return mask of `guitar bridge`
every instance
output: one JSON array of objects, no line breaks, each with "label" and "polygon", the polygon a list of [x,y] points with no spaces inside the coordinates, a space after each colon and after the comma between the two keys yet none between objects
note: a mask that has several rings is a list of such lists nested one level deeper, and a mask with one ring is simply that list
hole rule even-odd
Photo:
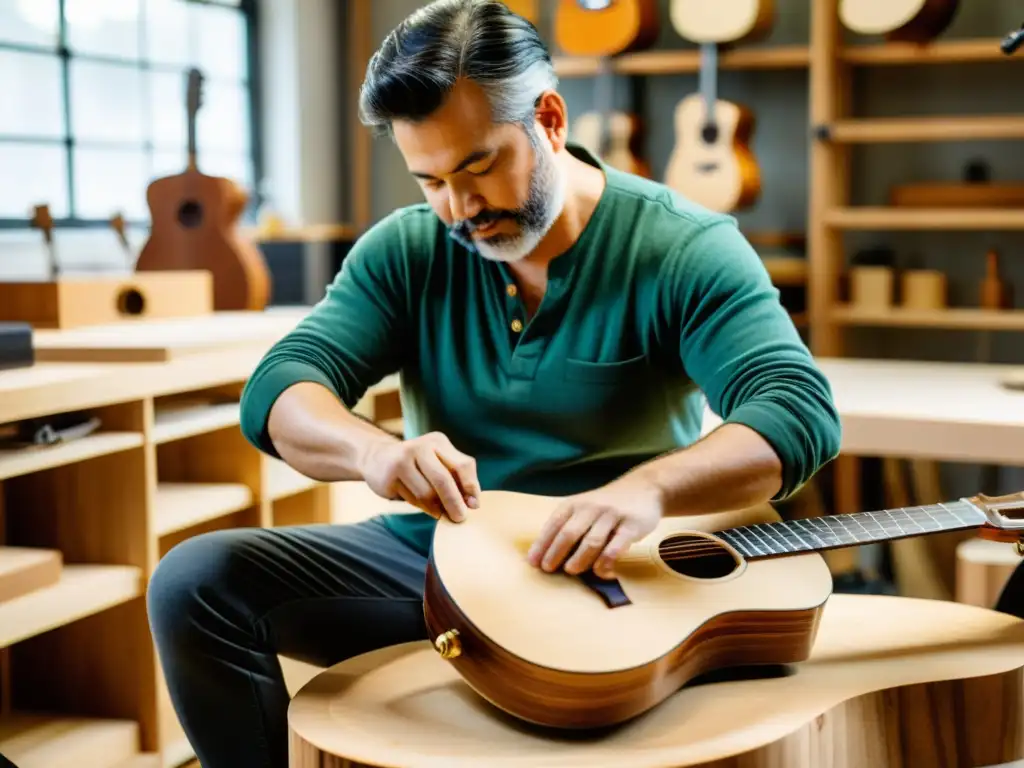
[{"label": "guitar bridge", "polygon": [[701,173],[712,173],[718,170],[719,166],[718,162],[709,162],[707,163],[700,163],[696,165],[697,170]]}]

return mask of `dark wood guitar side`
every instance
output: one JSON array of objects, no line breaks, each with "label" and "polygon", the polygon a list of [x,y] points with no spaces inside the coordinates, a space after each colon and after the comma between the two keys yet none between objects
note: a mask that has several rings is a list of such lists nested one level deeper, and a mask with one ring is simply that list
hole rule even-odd
[{"label": "dark wood guitar side", "polygon": [[193,68],[188,75],[187,99],[188,119],[188,165],[181,174],[154,180],[147,189],[147,202],[153,220],[150,236],[140,252],[135,268],[139,271],[157,271],[207,269],[213,274],[214,308],[218,310],[262,310],[269,300],[271,285],[268,267],[260,250],[237,231],[237,223],[248,201],[248,194],[231,179],[203,174],[197,166],[196,117],[201,104],[203,75]]},{"label": "dark wood guitar side", "polygon": [[659,30],[659,20],[657,0],[560,0],[555,15],[554,33],[557,44],[565,54],[577,56],[611,56],[650,47],[656,40]]}]

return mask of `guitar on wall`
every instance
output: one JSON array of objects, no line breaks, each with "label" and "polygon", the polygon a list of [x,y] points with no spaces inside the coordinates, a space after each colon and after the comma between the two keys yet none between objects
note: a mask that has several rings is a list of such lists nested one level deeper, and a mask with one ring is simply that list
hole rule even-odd
[{"label": "guitar on wall", "polygon": [[237,228],[237,223],[248,201],[248,194],[231,179],[204,174],[199,170],[197,160],[196,120],[202,101],[203,76],[199,70],[193,68],[188,72],[186,95],[188,137],[187,168],[180,174],[155,180],[147,188],[147,200],[152,220],[151,232],[136,261],[136,271],[156,271],[205,269],[212,272],[215,310],[262,310],[270,297],[270,276],[264,257],[256,245],[242,237]]},{"label": "guitar on wall", "polygon": [[838,11],[840,22],[849,30],[859,34],[872,35],[884,35],[887,40],[924,44],[939,36],[949,27],[959,7],[959,0],[840,0]]},{"label": "guitar on wall", "polygon": [[677,34],[700,45],[700,92],[686,97],[678,103],[674,113],[675,143],[666,168],[665,183],[679,193],[712,210],[723,212],[731,212],[751,206],[760,198],[761,182],[759,165],[750,146],[755,127],[754,113],[745,106],[718,98],[717,80],[719,46],[753,40],[765,36],[774,22],[774,0],[719,0],[714,3],[704,3],[697,0],[673,0],[670,10],[670,18]]},{"label": "guitar on wall", "polygon": [[542,572],[527,562],[526,553],[561,499],[504,491],[486,491],[474,513],[459,525],[443,519],[436,525],[425,584],[424,616],[436,649],[476,693],[510,715],[540,725],[569,729],[598,728],[622,723],[659,705],[685,684],[704,673],[738,667],[800,663],[810,657],[823,611],[832,591],[832,576],[820,551],[951,531],[976,529],[986,538],[1017,542],[1017,551],[1024,556],[1024,492],[1001,497],[975,496],[941,504],[783,521],[769,505],[707,515],[664,518],[653,532],[631,546],[617,562],[615,579]]}]

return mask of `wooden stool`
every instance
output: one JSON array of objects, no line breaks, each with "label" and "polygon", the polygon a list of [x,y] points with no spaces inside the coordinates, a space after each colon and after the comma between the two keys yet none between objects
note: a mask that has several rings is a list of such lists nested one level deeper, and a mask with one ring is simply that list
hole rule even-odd
[{"label": "wooden stool", "polygon": [[677,768],[683,766],[766,768],[881,768],[910,765],[994,765],[1024,758],[1024,621],[994,611],[952,602],[895,597],[836,594],[824,612],[812,658],[782,674],[690,685],[644,716],[602,735],[565,735],[532,727],[504,715],[474,693],[426,641],[405,644],[361,655],[321,672],[297,693],[289,709],[290,768],[440,767],[485,768]]},{"label": "wooden stool", "polygon": [[960,543],[956,550],[956,601],[988,608],[995,605],[1007,581],[1015,569],[1022,563],[1022,559],[1015,551],[1013,544],[997,542],[979,538],[974,538]]}]

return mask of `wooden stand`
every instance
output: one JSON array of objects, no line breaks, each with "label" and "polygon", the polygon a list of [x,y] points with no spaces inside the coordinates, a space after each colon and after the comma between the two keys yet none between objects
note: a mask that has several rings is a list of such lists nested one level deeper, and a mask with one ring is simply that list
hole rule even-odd
[{"label": "wooden stand", "polygon": [[1024,621],[975,607],[946,602],[875,596],[834,595],[826,608],[812,658],[783,674],[754,679],[740,674],[737,678],[692,685],[628,725],[604,733],[566,735],[538,729],[507,717],[475,694],[425,640],[361,655],[318,674],[293,697],[289,713],[291,768],[417,766],[529,768],[555,765],[594,768],[664,768],[676,766],[767,768],[897,768],[910,765],[994,765],[1024,757]]},{"label": "wooden stand", "polygon": [[204,270],[183,271],[102,276],[60,277],[52,281],[32,282],[0,282],[0,321],[26,322],[38,329],[66,329],[148,319],[208,316],[213,312],[213,286],[210,273]]}]

